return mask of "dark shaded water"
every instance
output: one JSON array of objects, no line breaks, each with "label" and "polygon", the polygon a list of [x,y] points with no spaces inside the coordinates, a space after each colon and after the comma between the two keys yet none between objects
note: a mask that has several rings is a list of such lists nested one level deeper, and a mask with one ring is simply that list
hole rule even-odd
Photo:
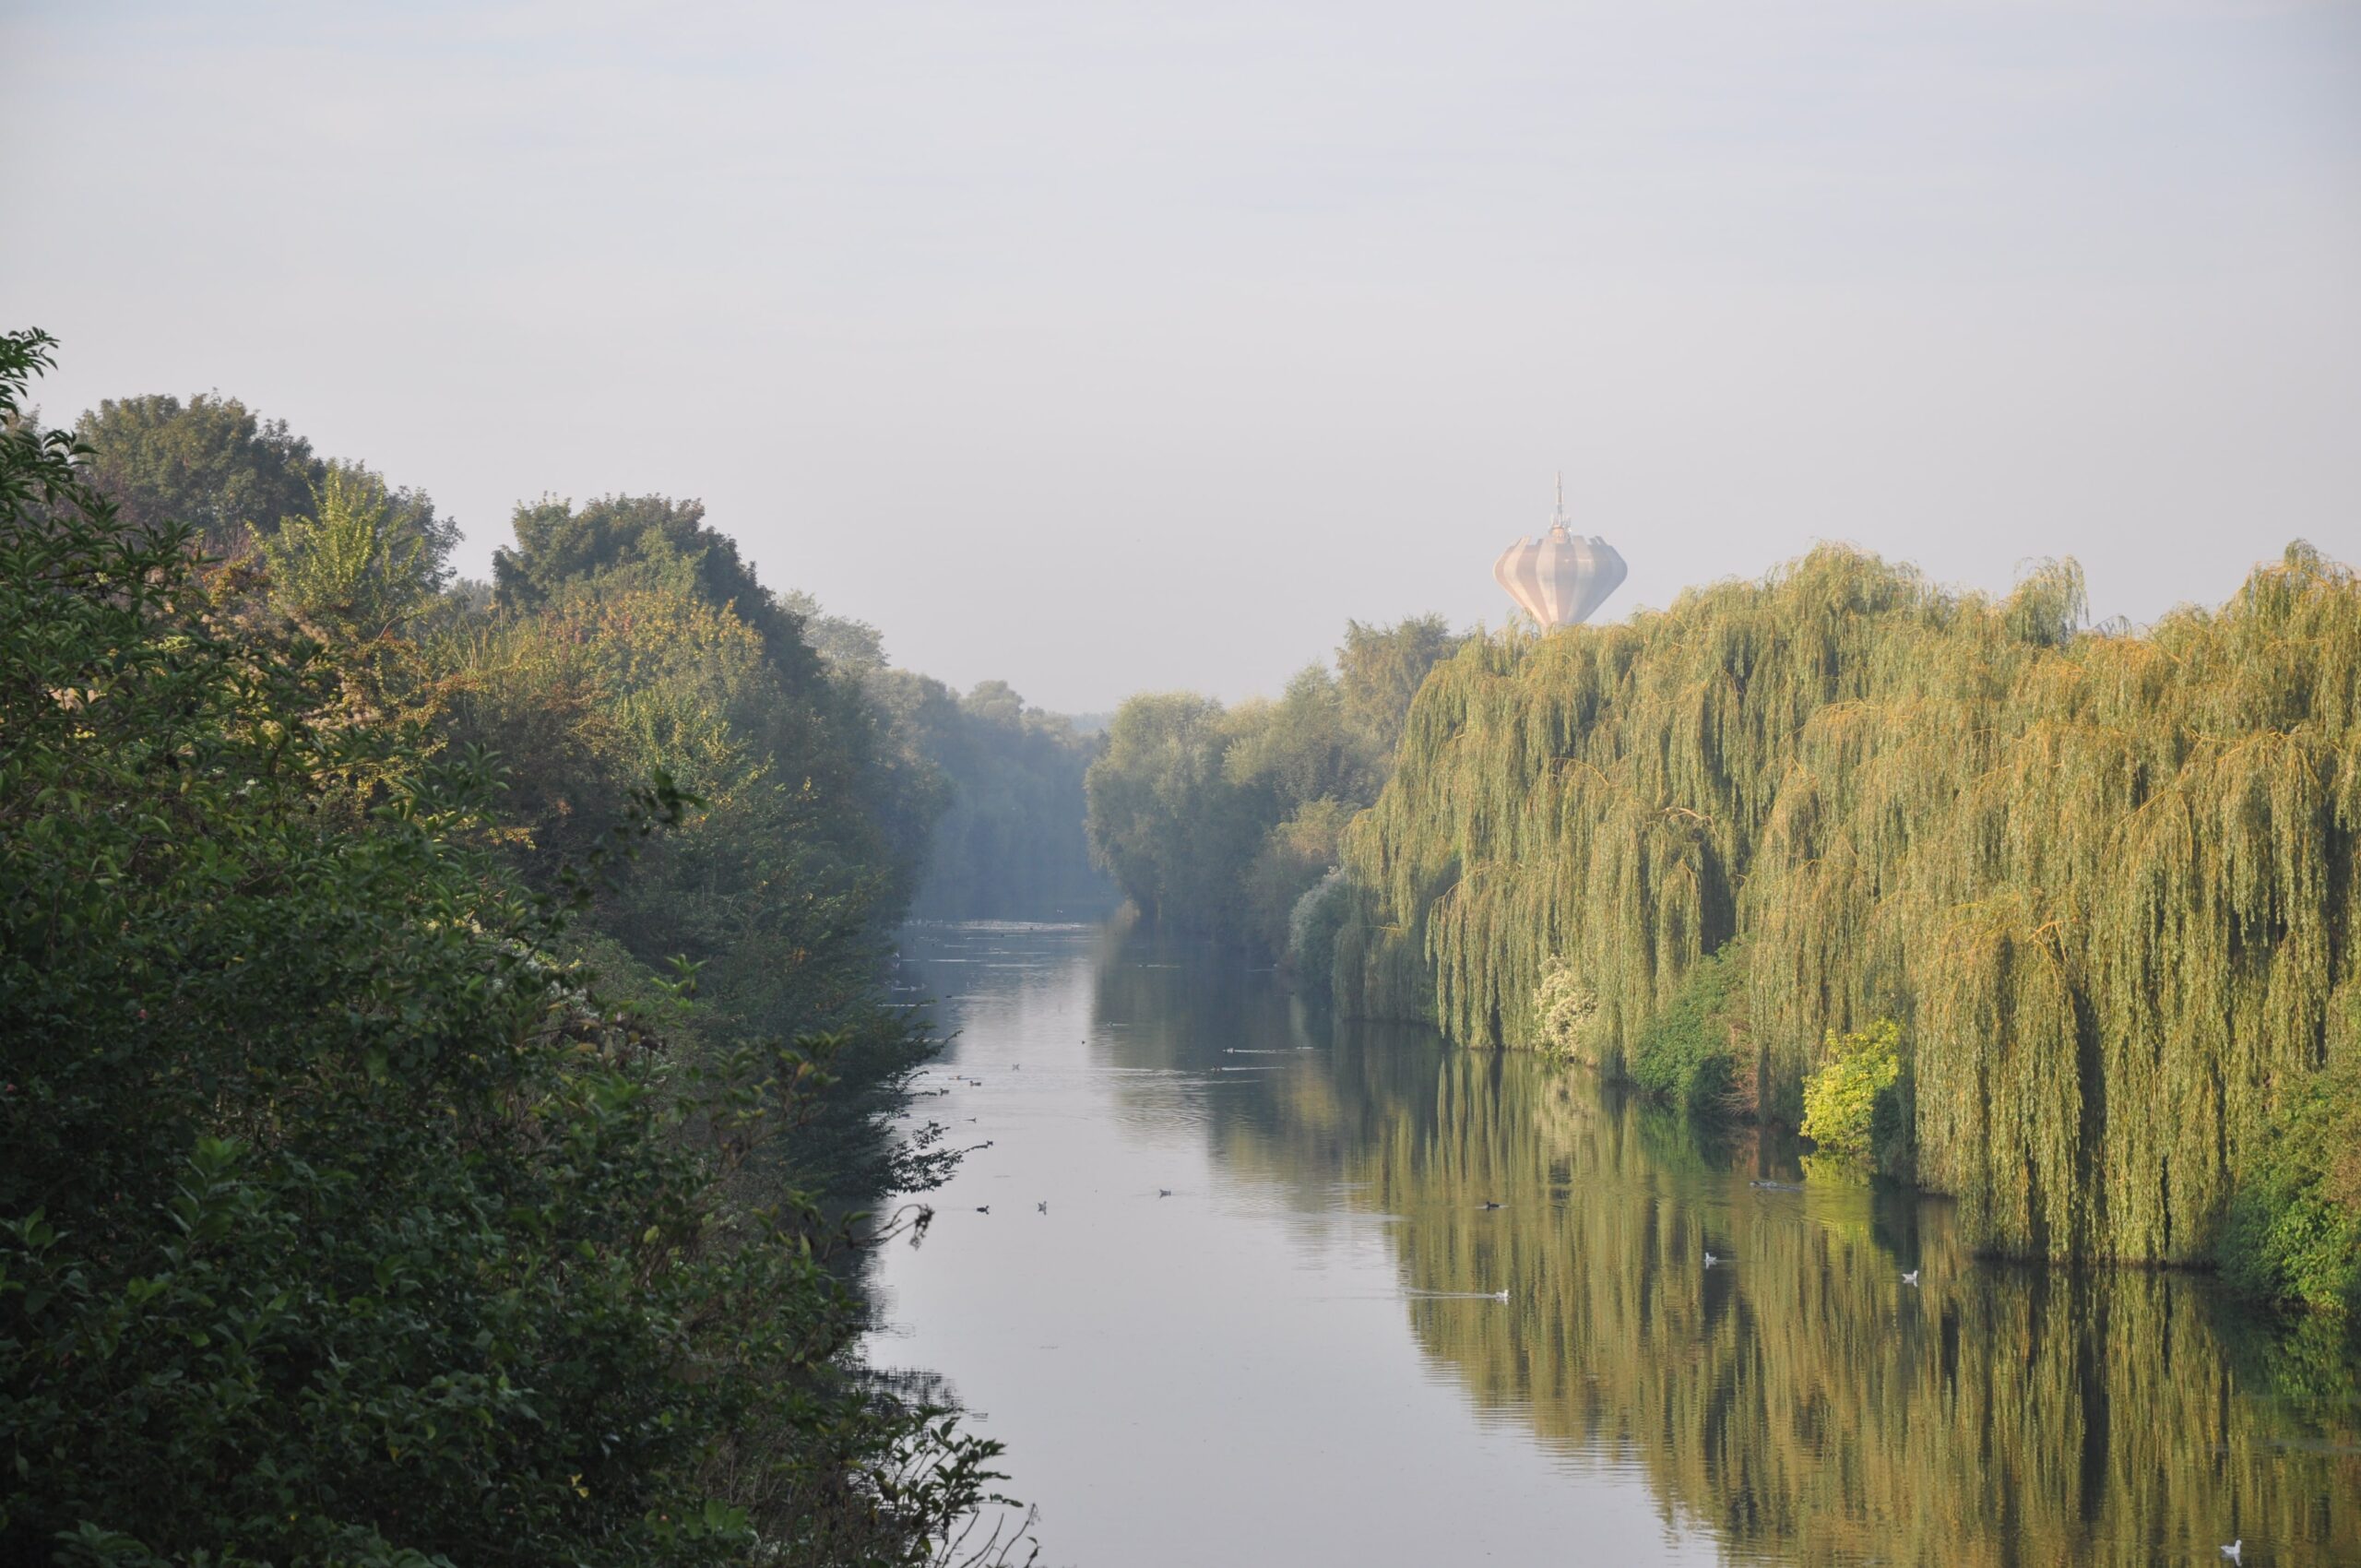
[{"label": "dark shaded water", "polygon": [[893,1247],[878,1260],[879,1364],[936,1371],[1009,1452],[1010,1490],[1040,1506],[1044,1561],[1127,1568],[1222,1562],[1364,1565],[1498,1561],[1990,1564],[2219,1562],[2218,1545],[2243,1538],[2245,1564],[2361,1562],[2361,1364],[2329,1325],[2260,1323],[2190,1276],[2028,1270],[1973,1261],[1953,1241],[1944,1204],[1807,1178],[1783,1141],[1703,1139],[1680,1118],[1526,1056],[1454,1052],[1426,1030],[1333,1024],[1206,950],[1098,927],[912,927],[902,973],[960,1034],[920,1109],[976,1145],[921,1248]]}]

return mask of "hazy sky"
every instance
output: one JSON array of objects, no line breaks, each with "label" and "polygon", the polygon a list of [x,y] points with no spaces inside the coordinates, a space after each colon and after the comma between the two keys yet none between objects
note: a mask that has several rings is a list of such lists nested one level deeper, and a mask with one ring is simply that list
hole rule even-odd
[{"label": "hazy sky", "polygon": [[518,498],[650,491],[701,497],[772,583],[880,625],[897,661],[962,683],[1001,676],[1045,706],[1097,709],[1145,686],[1265,692],[1334,643],[1346,617],[1502,619],[1491,558],[1545,520],[1557,468],[1582,528],[1615,542],[1631,568],[1606,619],[1840,538],[1918,562],[1941,579],[2001,588],[2029,555],[2078,555],[2098,612],[2147,619],[2179,600],[2216,600],[2293,536],[2361,561],[2361,6],[1625,0],[1624,5],[1115,4],[53,4],[0,0],[0,125],[6,125],[0,318],[56,332],[65,362],[39,396],[53,421],[111,395],[218,388],[434,496],[469,531],[462,564],[481,574]]}]

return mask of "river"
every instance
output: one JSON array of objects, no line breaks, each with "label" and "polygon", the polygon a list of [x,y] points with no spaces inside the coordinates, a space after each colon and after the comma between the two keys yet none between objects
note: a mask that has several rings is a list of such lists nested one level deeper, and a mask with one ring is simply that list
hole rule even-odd
[{"label": "river", "polygon": [[981,1432],[1006,1443],[1007,1491],[1038,1506],[1044,1563],[1114,1568],[1541,1562],[2003,1564],[2219,1562],[2218,1546],[2242,1538],[2245,1563],[2361,1563],[2361,1360],[2331,1324],[2261,1321],[2190,1275],[2025,1268],[1974,1260],[1952,1241],[1944,1202],[1809,1176],[1788,1139],[1702,1135],[1679,1116],[1526,1055],[1454,1051],[1424,1028],[1334,1023],[1233,959],[1116,925],[910,927],[900,978],[956,1036],[918,1107],[971,1148],[919,1245],[890,1244],[874,1260],[875,1363],[938,1373]]}]

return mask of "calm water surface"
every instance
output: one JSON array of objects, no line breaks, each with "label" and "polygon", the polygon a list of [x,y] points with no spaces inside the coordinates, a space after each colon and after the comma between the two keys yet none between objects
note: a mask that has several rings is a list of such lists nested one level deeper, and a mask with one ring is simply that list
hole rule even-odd
[{"label": "calm water surface", "polygon": [[1703,1141],[1679,1119],[1525,1056],[1452,1051],[1424,1029],[1334,1024],[1207,950],[1107,928],[964,925],[906,932],[901,979],[960,1032],[919,1108],[974,1146],[920,1247],[891,1246],[877,1260],[877,1363],[940,1372],[985,1432],[1008,1443],[1009,1490],[1039,1506],[1045,1562],[1098,1565],[1772,1562],[1979,1564],[2218,1562],[2217,1545],[2243,1537],[2246,1564],[2361,1562],[2361,1364],[2335,1332],[2259,1323],[2191,1277],[2025,1270],[1975,1262],[1950,1237],[1945,1206],[1807,1179],[1788,1145],[1754,1137]]}]

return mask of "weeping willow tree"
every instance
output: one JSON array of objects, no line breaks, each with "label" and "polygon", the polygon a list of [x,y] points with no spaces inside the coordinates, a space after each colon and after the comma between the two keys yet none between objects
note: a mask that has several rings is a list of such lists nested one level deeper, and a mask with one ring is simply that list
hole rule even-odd
[{"label": "weeping willow tree", "polygon": [[1597,999],[1588,1036],[1610,1073],[1701,957],[1745,934],[1751,1086],[1764,1114],[1792,1124],[1827,1032],[1897,1018],[1908,1042],[1905,1090],[1920,1180],[1959,1196],[1973,1244],[1998,1253],[2159,1262],[2208,1260],[2237,1181],[2286,1103],[2355,1041],[2351,954],[2361,817],[2361,585],[2300,543],[2216,612],[2180,610],[2141,635],[2085,631],[2082,578],[2071,563],[2044,565],[2002,600],[1947,591],[1872,555],[1824,547],[1757,583],[1720,583],[1619,625],[1474,641],[1428,680],[1410,713],[1395,777],[1347,837],[1355,903],[1338,935],[1333,979],[1342,1006],[1368,1016],[1429,1016],[1463,1044],[1531,1044],[1544,970],[1570,968]]}]

